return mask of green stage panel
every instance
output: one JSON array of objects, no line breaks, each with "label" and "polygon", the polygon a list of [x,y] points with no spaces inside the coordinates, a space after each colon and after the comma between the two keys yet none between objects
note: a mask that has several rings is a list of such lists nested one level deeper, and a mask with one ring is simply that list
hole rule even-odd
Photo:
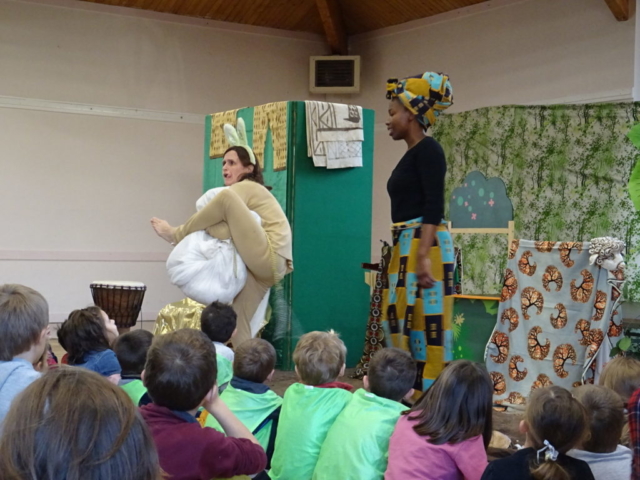
[{"label": "green stage panel", "polygon": [[[273,187],[272,192],[284,209],[292,226],[293,236],[294,272],[286,277],[281,290],[272,289],[270,304],[278,321],[277,333],[273,324],[267,327],[263,336],[274,343],[278,354],[278,368],[293,369],[291,356],[300,335],[309,331],[334,329],[340,334],[348,349],[347,366],[355,366],[361,353],[362,334],[369,314],[369,288],[363,281],[361,263],[370,261],[373,167],[373,145],[374,111],[363,109],[365,140],[363,144],[363,167],[332,170],[314,167],[312,159],[307,155],[305,102],[288,102],[287,139],[288,143],[287,170],[273,172],[273,146],[271,142],[271,131],[267,133],[264,161],[265,184]],[[207,116],[205,130],[204,173],[203,186],[205,190],[223,185],[221,159],[209,159],[211,116]],[[238,110],[238,116],[245,120],[249,142],[253,141],[253,107]]]},{"label": "green stage panel", "polygon": [[293,186],[293,217],[294,267],[292,287],[293,313],[302,325],[304,331],[334,329],[339,332],[348,349],[347,366],[355,366],[361,354],[362,338],[369,312],[369,286],[364,283],[361,264],[370,260],[373,168],[373,143],[374,111],[363,110],[364,122],[363,167],[332,170],[314,167],[312,159],[307,156],[306,133],[306,119],[304,102],[295,102],[294,145]]}]

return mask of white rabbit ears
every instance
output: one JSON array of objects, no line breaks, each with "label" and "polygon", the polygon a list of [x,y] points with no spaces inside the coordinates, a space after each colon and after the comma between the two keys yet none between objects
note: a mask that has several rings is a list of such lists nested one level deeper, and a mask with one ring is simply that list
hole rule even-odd
[{"label": "white rabbit ears", "polygon": [[224,131],[226,139],[231,146],[239,146],[244,148],[248,153],[252,164],[255,165],[256,161],[254,153],[248,143],[245,124],[243,118],[237,118],[237,125],[235,128],[229,124],[224,124]]}]

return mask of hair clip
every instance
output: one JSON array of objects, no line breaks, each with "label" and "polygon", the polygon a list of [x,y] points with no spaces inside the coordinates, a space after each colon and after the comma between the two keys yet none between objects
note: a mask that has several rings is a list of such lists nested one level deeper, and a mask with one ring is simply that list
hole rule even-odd
[{"label": "hair clip", "polygon": [[544,451],[544,460],[547,461],[551,460],[552,461],[556,461],[558,456],[558,452],[548,440],[544,440],[545,447],[537,451],[537,458],[538,464],[540,461],[540,454]]}]

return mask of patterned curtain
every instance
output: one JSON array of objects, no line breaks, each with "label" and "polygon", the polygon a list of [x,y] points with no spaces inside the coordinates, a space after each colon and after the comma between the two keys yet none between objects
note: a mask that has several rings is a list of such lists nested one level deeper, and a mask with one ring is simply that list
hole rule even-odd
[{"label": "patterned curtain", "polygon": [[[447,155],[448,169],[446,191],[449,199],[470,172],[477,170],[487,177],[498,177],[504,181],[514,209],[515,238],[542,241],[587,241],[594,237],[610,235],[624,240],[627,245],[627,282],[625,297],[627,301],[640,302],[639,260],[635,252],[640,235],[640,215],[635,210],[626,190],[629,177],[640,153],[625,136],[638,119],[640,103],[619,104],[491,107],[462,113],[441,116],[432,134],[442,145]],[[507,256],[507,238],[493,235],[466,235],[456,235],[455,244],[462,249],[464,264],[463,290],[465,294],[496,294],[500,292]]]}]

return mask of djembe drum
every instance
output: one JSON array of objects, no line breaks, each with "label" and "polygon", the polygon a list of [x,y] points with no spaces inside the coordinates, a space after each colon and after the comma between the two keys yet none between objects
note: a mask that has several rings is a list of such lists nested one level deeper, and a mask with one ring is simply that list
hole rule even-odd
[{"label": "djembe drum", "polygon": [[127,331],[135,325],[140,312],[145,292],[147,288],[142,282],[118,281],[95,281],[90,284],[90,287],[95,305],[99,307],[107,313],[110,318],[114,320],[119,331]]}]

